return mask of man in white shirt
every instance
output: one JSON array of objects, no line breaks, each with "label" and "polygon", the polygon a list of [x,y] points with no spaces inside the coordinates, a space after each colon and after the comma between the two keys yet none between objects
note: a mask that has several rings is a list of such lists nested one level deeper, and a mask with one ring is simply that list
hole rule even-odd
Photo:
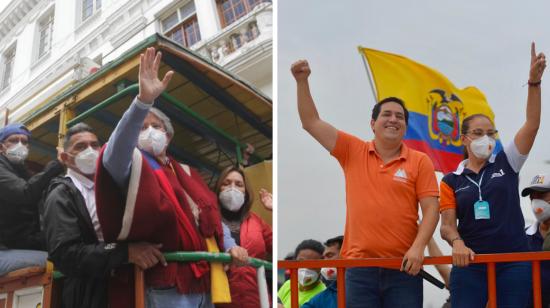
[{"label": "man in white shirt", "polygon": [[148,243],[105,243],[97,215],[94,188],[94,177],[100,144],[91,127],[83,123],[79,123],[68,130],[65,137],[63,150],[60,156],[63,163],[67,168],[66,176],[52,181],[45,204],[44,226],[46,235],[49,258],[58,270],[66,276],[64,284],[62,299],[63,307],[108,307],[107,289],[109,277],[113,271],[125,264],[132,263],[145,270],[159,263],[166,264],[159,245]]}]

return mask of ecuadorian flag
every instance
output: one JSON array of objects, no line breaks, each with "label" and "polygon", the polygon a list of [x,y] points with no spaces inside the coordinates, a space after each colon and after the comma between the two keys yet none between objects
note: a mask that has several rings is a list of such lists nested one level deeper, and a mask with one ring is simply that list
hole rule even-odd
[{"label": "ecuadorian flag", "polygon": [[[409,147],[426,153],[432,159],[435,169],[444,173],[454,171],[459,163],[463,158],[463,147],[460,139],[461,125],[462,120],[469,115],[482,113],[487,116],[494,122],[494,115],[483,93],[475,87],[457,88],[443,75],[437,71],[402,56],[363,47],[359,47],[359,51],[365,58],[373,78],[377,101],[392,96],[403,100],[409,112],[409,122],[404,141]],[[501,141],[497,140],[495,154],[502,149]]]}]

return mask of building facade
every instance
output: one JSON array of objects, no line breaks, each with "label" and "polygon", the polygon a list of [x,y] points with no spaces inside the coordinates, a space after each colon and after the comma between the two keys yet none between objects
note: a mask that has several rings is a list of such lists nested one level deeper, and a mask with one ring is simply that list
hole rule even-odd
[{"label": "building facade", "polygon": [[183,0],[179,1],[161,0],[12,0],[0,14],[0,126],[8,120],[13,122],[44,104],[50,99],[119,56],[139,42],[155,33],[160,33],[243,79],[268,96],[272,96],[272,2],[268,0]]}]

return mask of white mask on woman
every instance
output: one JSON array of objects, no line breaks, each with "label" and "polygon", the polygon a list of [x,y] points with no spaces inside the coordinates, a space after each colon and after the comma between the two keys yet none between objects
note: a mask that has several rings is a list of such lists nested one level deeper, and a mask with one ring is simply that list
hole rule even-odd
[{"label": "white mask on woman", "polygon": [[235,212],[239,211],[242,207],[244,203],[245,199],[245,194],[236,188],[232,186],[219,193],[219,198],[221,203],[223,207],[230,211]]},{"label": "white mask on woman", "polygon": [[9,161],[16,164],[21,163],[28,157],[28,147],[20,142],[5,151],[5,155]]},{"label": "white mask on woman", "polygon": [[470,148],[473,154],[478,158],[482,159],[486,159],[490,157],[495,147],[496,142],[494,138],[489,137],[485,134],[484,136],[477,139],[471,141],[470,146]]},{"label": "white mask on woman", "polygon": [[91,147],[88,147],[87,149],[81,152],[75,156],[75,165],[80,171],[86,175],[91,175],[95,174],[97,160],[99,156],[99,152]]},{"label": "white mask on woman", "polygon": [[300,268],[299,270],[298,268],[298,283],[302,286],[309,286],[313,284],[318,281],[319,277],[319,273],[313,270]]},{"label": "white mask on woman", "polygon": [[150,127],[140,133],[138,141],[138,147],[143,150],[155,156],[157,156],[162,153],[167,144],[167,138],[166,133],[158,129],[152,128],[154,127],[148,126]]}]

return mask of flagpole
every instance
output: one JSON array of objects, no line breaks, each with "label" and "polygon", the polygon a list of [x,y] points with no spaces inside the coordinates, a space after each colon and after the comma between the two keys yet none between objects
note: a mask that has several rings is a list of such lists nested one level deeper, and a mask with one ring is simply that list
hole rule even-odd
[{"label": "flagpole", "polygon": [[362,51],[363,47],[362,46],[358,46],[358,50],[360,51],[362,60],[366,70],[367,74],[367,75],[371,89],[375,103],[375,104],[379,102],[378,101],[376,90],[374,86],[373,79],[371,75],[371,72],[369,68],[368,59],[366,59],[366,56],[363,50]]}]

